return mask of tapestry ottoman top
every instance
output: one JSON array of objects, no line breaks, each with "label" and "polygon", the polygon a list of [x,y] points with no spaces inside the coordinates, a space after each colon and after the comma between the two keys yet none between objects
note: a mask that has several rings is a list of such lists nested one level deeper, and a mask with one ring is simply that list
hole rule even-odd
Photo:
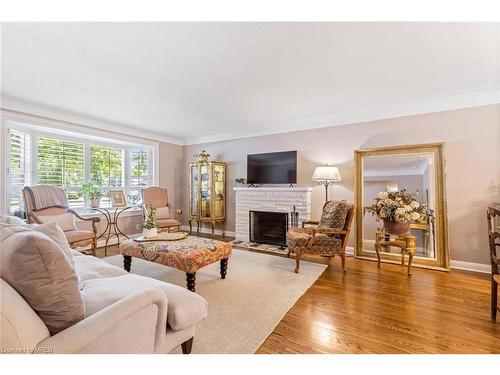
[{"label": "tapestry ottoman top", "polygon": [[226,259],[230,257],[232,252],[232,246],[230,243],[192,236],[188,236],[184,239],[175,241],[163,241],[137,242],[131,239],[122,242],[119,247],[121,254],[127,256],[143,259],[178,269],[188,273],[194,273],[203,267],[216,262],[222,259]]}]

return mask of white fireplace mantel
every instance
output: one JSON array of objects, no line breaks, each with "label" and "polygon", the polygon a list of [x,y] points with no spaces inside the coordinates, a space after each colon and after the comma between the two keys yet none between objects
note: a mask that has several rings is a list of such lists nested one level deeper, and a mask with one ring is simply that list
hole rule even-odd
[{"label": "white fireplace mantel", "polygon": [[297,186],[295,187],[261,186],[263,187],[234,187],[236,198],[236,211],[235,236],[237,240],[249,241],[249,211],[255,210],[256,211],[283,212],[290,213],[293,209],[293,205],[299,214],[299,226],[304,221],[309,220],[311,213],[311,205],[312,187]]}]

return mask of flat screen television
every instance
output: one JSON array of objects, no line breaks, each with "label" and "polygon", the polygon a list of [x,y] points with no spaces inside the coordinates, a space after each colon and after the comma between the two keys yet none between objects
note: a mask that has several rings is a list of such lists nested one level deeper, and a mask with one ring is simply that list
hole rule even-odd
[{"label": "flat screen television", "polygon": [[252,184],[296,184],[297,178],[297,151],[288,151],[284,152],[278,152],[247,155],[247,183]]}]

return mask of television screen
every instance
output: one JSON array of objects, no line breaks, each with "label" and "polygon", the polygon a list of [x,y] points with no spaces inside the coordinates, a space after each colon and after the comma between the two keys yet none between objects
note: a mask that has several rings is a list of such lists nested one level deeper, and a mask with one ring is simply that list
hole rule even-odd
[{"label": "television screen", "polygon": [[284,152],[279,152],[260,154],[247,155],[247,182],[250,184],[295,184],[297,179],[297,151],[288,151]]}]

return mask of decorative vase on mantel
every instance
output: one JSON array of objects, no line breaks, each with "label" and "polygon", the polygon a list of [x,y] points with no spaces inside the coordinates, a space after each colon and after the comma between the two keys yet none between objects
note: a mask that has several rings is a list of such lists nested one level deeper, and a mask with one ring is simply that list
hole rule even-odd
[{"label": "decorative vase on mantel", "polygon": [[383,220],[384,224],[384,229],[387,233],[399,236],[409,234],[410,232],[410,224],[408,223],[402,223],[391,220],[385,219]]}]

